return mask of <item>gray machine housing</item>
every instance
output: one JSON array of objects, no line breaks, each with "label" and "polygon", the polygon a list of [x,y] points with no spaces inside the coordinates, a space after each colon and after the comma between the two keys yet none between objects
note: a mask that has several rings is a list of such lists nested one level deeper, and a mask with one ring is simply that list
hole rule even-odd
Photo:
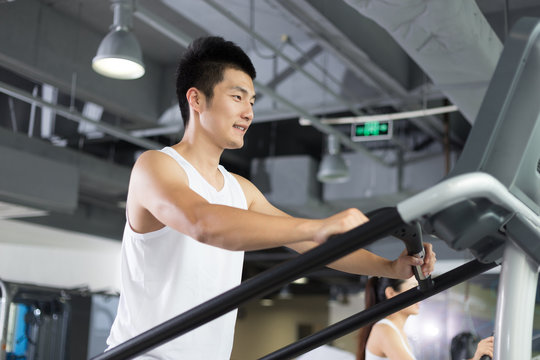
[{"label": "gray machine housing", "polygon": [[[512,29],[484,98],[475,123],[472,128],[461,156],[448,178],[472,172],[482,172],[490,174],[508,188],[511,193],[537,214],[540,214],[540,31],[537,18],[523,18]],[[536,261],[540,263],[540,247],[534,236],[527,236],[529,224],[522,219],[513,217],[515,214],[484,199],[470,199],[459,203],[429,217],[424,225],[425,230],[446,241],[449,246],[457,250],[469,249],[476,258],[483,262],[500,261],[503,255],[506,231],[519,232],[519,246]]]}]

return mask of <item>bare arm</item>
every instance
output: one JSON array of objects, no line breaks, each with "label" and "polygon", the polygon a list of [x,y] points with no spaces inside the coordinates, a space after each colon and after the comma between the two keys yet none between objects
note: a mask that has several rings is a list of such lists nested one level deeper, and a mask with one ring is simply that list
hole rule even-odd
[{"label": "bare arm", "polygon": [[[366,250],[360,249],[330,264],[329,267],[345,272],[364,275],[372,275],[396,278],[408,278],[412,276],[411,265],[421,264],[421,260],[407,255],[405,250],[398,259],[391,261],[370,252]],[[248,200],[249,209],[261,213],[275,216],[286,217],[290,217],[289,215],[273,206],[253,184],[240,176],[236,176],[242,187]],[[353,218],[349,230],[367,221],[367,217],[356,209],[349,209],[321,221],[330,223],[336,219],[349,216]],[[318,242],[310,240],[286,244],[286,246],[300,253],[306,252],[319,244]],[[427,273],[432,273],[435,260],[435,254],[432,250],[431,244],[425,244],[426,248],[426,257],[423,267],[423,271]],[[343,232],[348,230],[342,231],[329,231],[330,234]]]},{"label": "bare arm", "polygon": [[204,243],[231,250],[252,250],[275,247],[314,239],[316,243],[324,242],[331,234],[349,230],[359,224],[355,216],[346,216],[330,221],[305,219],[266,213],[250,210],[244,210],[227,206],[211,204],[189,188],[186,175],[182,168],[170,157],[157,151],[148,151],[139,157],[132,172],[128,197],[128,209],[130,224],[135,231],[145,232],[150,228],[160,227],[167,225]]}]

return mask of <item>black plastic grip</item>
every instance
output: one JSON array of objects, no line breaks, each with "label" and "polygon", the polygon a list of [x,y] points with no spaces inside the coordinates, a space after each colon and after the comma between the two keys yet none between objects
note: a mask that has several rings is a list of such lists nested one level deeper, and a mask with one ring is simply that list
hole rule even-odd
[{"label": "black plastic grip", "polygon": [[[421,225],[417,222],[416,222],[411,225],[405,224],[397,229],[392,234],[393,236],[403,241],[406,247],[408,255],[417,257],[423,259],[425,256],[425,250],[423,245]],[[423,273],[420,266],[412,266],[412,270],[419,285],[419,290],[424,291],[433,288],[433,281],[430,275],[426,277]]]}]

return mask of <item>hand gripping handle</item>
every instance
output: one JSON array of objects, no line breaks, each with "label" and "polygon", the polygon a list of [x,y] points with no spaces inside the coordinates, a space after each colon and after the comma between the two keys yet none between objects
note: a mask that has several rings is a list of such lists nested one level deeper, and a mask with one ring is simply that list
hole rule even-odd
[{"label": "hand gripping handle", "polygon": [[[425,256],[425,252],[422,239],[422,230],[419,223],[417,222],[411,225],[405,224],[393,232],[392,235],[404,242],[408,253],[408,255],[417,257],[423,259]],[[426,277],[423,273],[420,266],[412,266],[412,270],[419,285],[419,290],[424,291],[433,287],[433,281],[430,275]]]},{"label": "hand gripping handle", "polygon": [[[488,355],[484,355],[479,359],[482,360],[492,360],[492,358]],[[493,337],[493,332],[492,335]]]}]

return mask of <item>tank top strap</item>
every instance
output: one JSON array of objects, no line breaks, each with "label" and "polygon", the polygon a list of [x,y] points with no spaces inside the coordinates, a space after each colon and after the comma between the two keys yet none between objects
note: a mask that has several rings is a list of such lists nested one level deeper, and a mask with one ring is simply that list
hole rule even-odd
[{"label": "tank top strap", "polygon": [[174,159],[184,170],[188,176],[188,179],[192,179],[190,178],[195,175],[199,175],[196,169],[183,157],[176,151],[171,147],[164,147],[163,149],[159,150],[159,151],[168,155]]}]

